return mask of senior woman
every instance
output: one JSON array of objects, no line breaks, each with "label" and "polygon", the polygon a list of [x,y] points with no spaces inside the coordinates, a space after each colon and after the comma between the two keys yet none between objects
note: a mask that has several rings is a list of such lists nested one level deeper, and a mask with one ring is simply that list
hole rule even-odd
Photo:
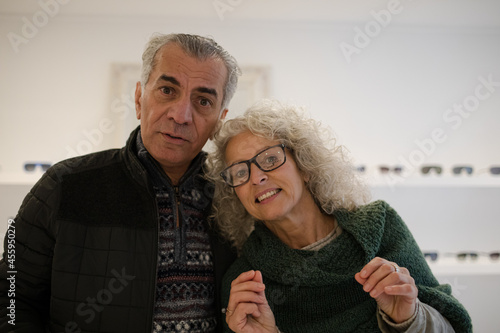
[{"label": "senior woman", "polygon": [[221,231],[238,249],[240,256],[227,272],[223,280],[222,298],[226,313],[227,331],[242,332],[315,332],[472,332],[471,321],[466,309],[451,295],[450,286],[438,284],[408,228],[394,210],[384,201],[369,202],[369,192],[357,177],[342,148],[336,145],[326,129],[295,107],[271,101],[265,101],[249,109],[243,116],[227,121],[215,139],[215,151],[209,158],[210,177],[215,181],[214,212]]}]

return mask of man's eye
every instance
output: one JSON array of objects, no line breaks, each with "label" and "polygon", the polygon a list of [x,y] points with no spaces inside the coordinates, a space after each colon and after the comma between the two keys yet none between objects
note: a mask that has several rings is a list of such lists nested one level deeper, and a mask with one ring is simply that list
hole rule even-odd
[{"label": "man's eye", "polygon": [[207,107],[212,106],[212,102],[209,99],[203,98],[201,99],[200,100],[200,105],[203,106]]},{"label": "man's eye", "polygon": [[172,93],[173,91],[174,90],[169,87],[163,87],[160,89],[162,93],[167,94],[167,95]]}]

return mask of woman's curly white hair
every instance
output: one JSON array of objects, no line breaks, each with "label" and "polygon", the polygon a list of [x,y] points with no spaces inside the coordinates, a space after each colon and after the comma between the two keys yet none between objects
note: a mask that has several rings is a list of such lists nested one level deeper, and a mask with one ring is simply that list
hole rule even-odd
[{"label": "woman's curly white hair", "polygon": [[255,135],[283,143],[291,153],[298,167],[308,178],[306,186],[323,212],[330,214],[339,209],[353,210],[360,205],[367,203],[370,198],[368,187],[360,180],[343,147],[337,145],[330,131],[319,122],[307,116],[303,110],[295,106],[282,103],[275,101],[265,100],[248,109],[243,115],[226,121],[214,139],[215,151],[208,156],[207,163],[207,176],[215,185],[213,205],[213,215],[221,232],[237,249],[241,248],[254,227],[255,218],[248,213],[237,197],[233,188],[229,187],[223,180],[220,174],[226,167],[225,151],[230,140],[238,134],[249,131]]}]

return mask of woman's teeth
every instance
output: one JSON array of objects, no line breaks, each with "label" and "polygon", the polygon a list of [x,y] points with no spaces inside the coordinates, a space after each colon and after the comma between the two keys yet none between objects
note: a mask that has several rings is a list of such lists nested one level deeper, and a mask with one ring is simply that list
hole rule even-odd
[{"label": "woman's teeth", "polygon": [[270,191],[262,195],[257,198],[259,203],[260,202],[261,202],[266,199],[274,195],[280,191],[278,190],[273,190],[271,191]]}]

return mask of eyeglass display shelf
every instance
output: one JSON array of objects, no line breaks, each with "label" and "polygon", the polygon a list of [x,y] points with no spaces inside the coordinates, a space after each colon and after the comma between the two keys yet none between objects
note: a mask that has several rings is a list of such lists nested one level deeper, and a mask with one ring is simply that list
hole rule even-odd
[{"label": "eyeglass display shelf", "polygon": [[[375,187],[395,188],[400,187],[500,187],[500,175],[486,175],[474,176],[462,175],[458,176],[448,175],[427,175],[423,176],[417,175],[404,176],[394,175],[391,174],[387,175],[367,175],[362,177],[370,186]],[[40,179],[44,172],[42,171],[36,171],[28,173],[26,172],[16,173],[0,173],[0,184],[9,185],[34,185]]]},{"label": "eyeglass display shelf", "polygon": [[496,187],[500,188],[500,175],[480,175],[476,176],[462,175],[409,175],[411,176],[387,174],[389,175],[372,175],[362,176],[368,184],[373,187],[395,188],[402,187]]},{"label": "eyeglass display shelf", "polygon": [[430,267],[435,276],[450,275],[500,275],[500,260],[492,260],[488,258],[480,258],[476,260],[469,260],[459,261],[458,259],[444,258],[433,261],[428,260],[429,267]]}]

